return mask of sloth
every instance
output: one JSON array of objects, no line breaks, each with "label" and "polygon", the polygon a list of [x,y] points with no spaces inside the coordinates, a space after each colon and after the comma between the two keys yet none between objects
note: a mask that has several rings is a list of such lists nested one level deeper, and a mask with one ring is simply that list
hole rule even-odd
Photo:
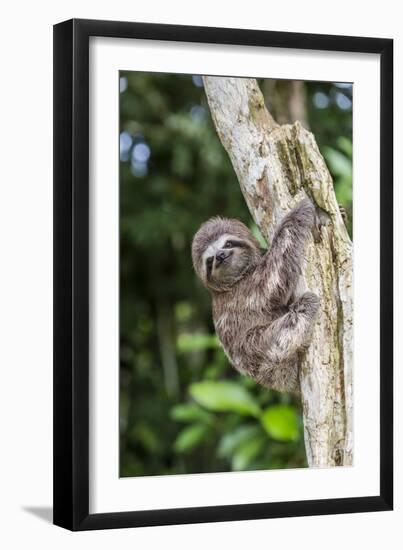
[{"label": "sloth", "polygon": [[237,371],[252,378],[264,386],[283,392],[299,393],[299,378],[298,374],[300,355],[309,345],[316,316],[319,306],[319,298],[312,291],[301,292],[301,261],[307,239],[316,222],[315,210],[309,199],[305,199],[284,217],[276,230],[269,251],[262,251],[257,240],[243,223],[235,219],[215,217],[202,224],[192,241],[192,258],[195,271],[211,295],[214,326],[219,339],[230,362]]}]

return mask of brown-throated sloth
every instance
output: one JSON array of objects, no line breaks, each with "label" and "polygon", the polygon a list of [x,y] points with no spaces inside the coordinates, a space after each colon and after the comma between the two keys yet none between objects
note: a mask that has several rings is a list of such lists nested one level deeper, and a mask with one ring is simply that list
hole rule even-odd
[{"label": "brown-throated sloth", "polygon": [[318,297],[310,291],[298,296],[297,285],[301,272],[300,268],[305,242],[315,222],[315,210],[310,200],[306,199],[284,217],[274,235],[270,249],[263,253],[251,231],[239,220],[215,217],[202,224],[195,236],[192,245],[192,257],[195,271],[212,295],[213,320],[217,334],[231,363],[238,371],[251,377],[265,386],[280,391],[299,392],[298,367],[298,352],[308,346],[319,303]]}]

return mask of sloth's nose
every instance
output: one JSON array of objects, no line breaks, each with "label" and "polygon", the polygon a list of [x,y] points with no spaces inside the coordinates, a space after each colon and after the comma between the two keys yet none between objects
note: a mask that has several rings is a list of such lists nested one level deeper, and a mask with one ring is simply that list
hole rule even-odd
[{"label": "sloth's nose", "polygon": [[216,256],[216,261],[217,265],[220,265],[230,254],[227,252],[223,251],[219,251],[218,253],[217,251],[215,258]]}]

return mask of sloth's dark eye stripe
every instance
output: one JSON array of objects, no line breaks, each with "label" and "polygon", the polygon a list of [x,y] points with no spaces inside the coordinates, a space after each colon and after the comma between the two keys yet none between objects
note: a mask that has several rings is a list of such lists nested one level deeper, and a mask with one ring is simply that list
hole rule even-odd
[{"label": "sloth's dark eye stripe", "polygon": [[208,257],[206,261],[207,273],[208,277],[211,274],[213,262],[213,257]]},{"label": "sloth's dark eye stripe", "polygon": [[247,248],[248,246],[244,241],[232,240],[231,238],[231,243],[232,247]]}]

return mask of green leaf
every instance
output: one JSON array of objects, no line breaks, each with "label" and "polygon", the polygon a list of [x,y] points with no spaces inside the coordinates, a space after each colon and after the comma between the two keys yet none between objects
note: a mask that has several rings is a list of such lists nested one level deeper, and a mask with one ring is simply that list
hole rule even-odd
[{"label": "green leaf", "polygon": [[337,176],[342,177],[351,177],[352,171],[352,167],[351,160],[342,153],[337,150],[330,147],[324,147],[324,155],[327,162],[332,173]]},{"label": "green leaf", "polygon": [[188,452],[196,447],[204,440],[207,435],[209,431],[208,427],[204,424],[194,424],[183,429],[178,435],[175,441],[173,446],[175,451],[180,453],[184,452]]},{"label": "green leaf", "polygon": [[219,381],[208,380],[190,385],[190,394],[199,404],[210,410],[218,412],[234,412],[244,415],[258,416],[260,412],[259,405],[252,395],[241,385],[237,383],[229,381]]},{"label": "green leaf", "polygon": [[217,453],[219,457],[231,457],[234,453],[237,448],[242,444],[250,440],[255,438],[260,432],[261,434],[261,429],[259,425],[241,425],[228,433],[224,434],[219,443]]},{"label": "green leaf", "polygon": [[268,247],[267,243],[256,224],[252,224],[251,229],[252,233],[258,241],[260,246],[263,248],[268,248]]},{"label": "green leaf", "polygon": [[352,157],[353,151],[352,144],[351,140],[344,136],[340,136],[337,140],[337,144],[342,151],[351,159]]},{"label": "green leaf", "polygon": [[265,437],[260,434],[252,439],[241,444],[237,449],[233,457],[232,464],[232,469],[238,471],[245,470],[251,463],[261,452],[264,448],[266,442]]},{"label": "green leaf", "polygon": [[348,206],[352,204],[352,189],[351,180],[348,178],[342,178],[335,181],[335,191],[338,202],[343,205]]},{"label": "green leaf", "polygon": [[204,421],[206,422],[210,420],[211,416],[209,413],[197,405],[193,403],[188,403],[186,404],[179,404],[175,406],[171,409],[171,418],[177,421],[183,422],[196,421]]},{"label": "green leaf", "polygon": [[190,303],[183,301],[184,302],[179,302],[175,304],[175,316],[178,321],[178,322],[183,323],[188,322],[191,318],[193,314],[193,311],[192,306]]},{"label": "green leaf", "polygon": [[298,417],[294,407],[287,405],[275,405],[267,408],[261,416],[261,423],[268,434],[274,439],[282,441],[293,441],[297,440],[299,436],[298,423]]},{"label": "green leaf", "polygon": [[191,334],[187,333],[179,334],[177,341],[177,349],[179,353],[185,353],[190,352],[201,351],[207,349],[213,349],[218,347],[219,343],[218,339],[216,335],[199,333]]},{"label": "green leaf", "polygon": [[203,374],[202,378],[205,379],[215,379],[219,378],[222,373],[223,370],[222,365],[218,364],[211,364],[207,366],[206,366],[203,372]]}]

